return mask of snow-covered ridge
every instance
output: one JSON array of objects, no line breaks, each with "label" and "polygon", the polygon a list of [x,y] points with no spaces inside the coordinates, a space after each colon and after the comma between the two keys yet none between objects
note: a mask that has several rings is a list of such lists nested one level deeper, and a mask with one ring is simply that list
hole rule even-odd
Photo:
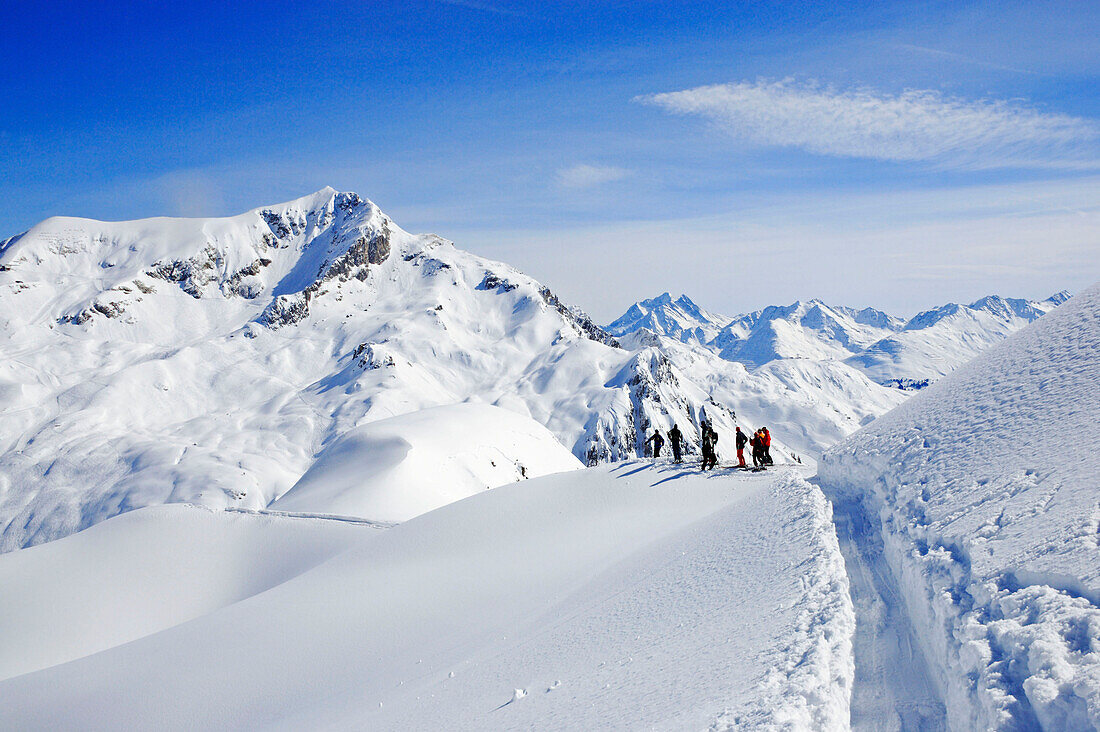
[{"label": "snow-covered ridge", "polygon": [[619,337],[645,330],[687,342],[705,345],[727,360],[742,363],[751,369],[782,359],[842,360],[880,384],[908,390],[920,389],[974,357],[977,353],[1053,309],[1070,297],[1065,291],[1040,302],[990,295],[968,305],[950,304],[921,313],[907,321],[870,307],[859,310],[825,303],[816,299],[784,306],[775,306],[730,318],[703,311],[685,296],[674,302],[668,294],[632,305],[625,315],[606,327],[608,331]]},{"label": "snow-covered ridge", "polygon": [[942,672],[938,680],[954,728],[1091,730],[1100,727],[1100,508],[1096,488],[1100,465],[1100,286],[1093,286],[827,452],[820,465],[820,482],[840,510],[866,516],[878,538],[928,656]]}]

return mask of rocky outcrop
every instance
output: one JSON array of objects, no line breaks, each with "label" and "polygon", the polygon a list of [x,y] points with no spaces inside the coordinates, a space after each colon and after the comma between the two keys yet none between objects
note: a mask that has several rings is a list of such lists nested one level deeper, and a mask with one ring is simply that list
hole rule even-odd
[{"label": "rocky outcrop", "polygon": [[369,265],[379,265],[388,258],[391,250],[391,234],[387,224],[384,221],[380,231],[358,236],[347,250],[322,268],[320,281],[327,281],[338,278],[343,282],[353,277],[361,281],[366,279]]},{"label": "rocky outcrop", "polygon": [[364,370],[372,370],[387,367],[394,367],[396,363],[392,355],[386,352],[379,344],[367,343],[362,343],[353,350],[352,357],[357,365]]},{"label": "rocky outcrop", "polygon": [[297,293],[277,296],[267,306],[259,318],[260,323],[275,328],[294,324],[306,318],[309,314],[309,303],[312,296],[312,290],[307,290]]},{"label": "rocky outcrop", "polygon": [[578,333],[594,341],[616,348],[621,348],[619,342],[612,336],[592,321],[590,317],[582,310],[576,307],[565,306],[549,288],[543,287],[538,292],[546,304],[556,309]]},{"label": "rocky outcrop", "polygon": [[481,282],[476,287],[477,290],[485,291],[510,292],[518,288],[518,285],[500,277],[491,271],[486,271],[485,275]]},{"label": "rocky outcrop", "polygon": [[656,429],[665,435],[673,425],[678,425],[683,436],[682,446],[684,455],[698,455],[701,451],[699,441],[701,421],[706,420],[719,432],[719,455],[732,456],[736,418],[734,410],[689,386],[678,374],[669,359],[658,348],[644,348],[628,361],[605,386],[619,390],[614,399],[588,423],[584,436],[574,445],[574,454],[585,460],[591,447],[595,447],[598,462],[610,462],[647,456],[651,452],[645,441]]}]

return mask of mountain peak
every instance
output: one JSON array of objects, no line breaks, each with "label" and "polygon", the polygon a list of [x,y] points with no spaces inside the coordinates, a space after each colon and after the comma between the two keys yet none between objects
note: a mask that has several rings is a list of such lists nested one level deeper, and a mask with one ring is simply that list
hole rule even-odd
[{"label": "mountain peak", "polygon": [[330,186],[325,186],[315,192],[277,204],[262,206],[252,209],[247,213],[275,210],[285,210],[314,211],[326,208],[338,197],[343,197],[350,201],[359,202],[363,200],[356,194],[352,192],[340,192]]},{"label": "mountain peak", "polygon": [[654,333],[687,342],[705,343],[714,337],[723,326],[729,322],[728,318],[705,311],[684,294],[674,300],[668,291],[658,296],[635,303],[620,317],[607,326],[606,330],[613,335],[623,336],[644,328]]}]

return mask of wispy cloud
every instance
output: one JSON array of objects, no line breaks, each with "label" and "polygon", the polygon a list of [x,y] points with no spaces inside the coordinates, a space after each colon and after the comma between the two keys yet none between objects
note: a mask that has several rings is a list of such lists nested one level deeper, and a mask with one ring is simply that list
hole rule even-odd
[{"label": "wispy cloud", "polygon": [[965,100],[930,90],[910,90],[893,96],[864,89],[842,91],[819,85],[788,80],[746,82],[698,87],[676,92],[646,95],[635,99],[679,114],[703,116],[736,137],[757,145],[793,147],[824,155],[894,161],[927,161],[948,167],[975,168],[1019,167],[1034,168],[1100,168],[1100,128],[1095,121],[1061,114],[1045,113],[1015,100]]},{"label": "wispy cloud", "polygon": [[512,16],[527,17],[526,14],[500,5],[496,3],[486,2],[482,2],[478,0],[436,0],[442,4],[460,7],[494,14]]},{"label": "wispy cloud", "polygon": [[557,180],[560,186],[571,188],[588,188],[615,181],[621,180],[631,175],[632,171],[622,168],[610,166],[597,166],[585,164],[579,164],[568,168],[562,169],[557,172]]},{"label": "wispy cloud", "polygon": [[1035,75],[1036,72],[1017,67],[988,62],[958,53],[930,47],[904,43],[895,43],[890,44],[893,48],[939,58],[954,62],[958,62],[980,67],[1023,74]]}]

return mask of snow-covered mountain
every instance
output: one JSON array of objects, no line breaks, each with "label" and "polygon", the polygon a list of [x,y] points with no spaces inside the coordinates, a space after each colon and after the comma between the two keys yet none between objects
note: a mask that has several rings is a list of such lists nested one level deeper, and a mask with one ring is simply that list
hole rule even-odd
[{"label": "snow-covered mountain", "polygon": [[[907,321],[872,308],[857,309],[830,305],[817,300],[773,307],[727,319],[704,312],[684,296],[673,302],[668,294],[633,305],[624,316],[608,326],[608,331],[621,338],[644,329],[691,343],[706,345],[726,360],[742,363],[751,369],[780,360],[843,360],[878,384],[909,390],[923,388],[1065,301],[1070,295],[1064,291],[1040,302],[989,295],[969,305],[950,304],[921,313]],[[696,316],[680,303],[688,303],[703,316]]]},{"label": "snow-covered mountain", "polygon": [[658,297],[636,303],[630,307],[624,315],[604,328],[613,336],[622,336],[644,328],[654,333],[689,343],[710,343],[730,318],[703,310],[684,294],[674,301],[667,291]]},{"label": "snow-covered mountain", "polygon": [[771,306],[763,310],[732,319],[710,343],[724,359],[744,363],[751,368],[779,359],[842,359],[862,350],[900,327],[900,320],[870,308],[860,311],[849,308],[830,306],[816,299],[808,302],[796,302],[789,306]]},{"label": "snow-covered mountain", "polygon": [[918,314],[892,335],[887,336],[850,358],[849,362],[880,383],[904,387],[919,387],[946,375],[990,346],[994,345],[1069,299],[1068,292],[1060,292],[1043,301],[1034,301],[988,296],[968,305],[950,304]]},{"label": "snow-covered mountain", "polygon": [[[698,425],[704,417],[716,425],[722,459],[733,457],[733,427],[771,426],[780,461],[816,453],[899,401],[890,389],[871,395],[824,374],[753,373],[668,339],[635,335],[628,349],[540,283],[508,266],[460,250],[436,235],[411,235],[358,195],[326,189],[304,198],[222,219],[152,219],[122,223],[55,217],[0,245],[0,550],[51,540],[139,506],[175,502],[257,509],[266,507],[294,486],[333,442],[364,424],[437,406],[475,401],[507,409],[544,426],[579,459],[595,446],[601,462],[639,456],[652,429],[680,425],[688,454],[698,454]],[[456,472],[469,464],[458,458],[448,462]]]},{"label": "snow-covered mountain", "polygon": [[[882,601],[867,616],[885,617],[896,611],[934,671],[931,677],[945,703],[951,729],[1100,729],[1100,495],[1097,491],[1100,454],[1100,285],[1096,285],[986,352],[826,453],[820,464],[819,480],[850,528],[859,555],[853,566],[873,566]],[[1028,304],[1007,302],[1012,317],[1029,318]],[[1000,310],[1006,303],[988,299],[970,308]],[[867,634],[878,633],[882,625],[867,624]],[[960,313],[938,313],[941,322]]]}]

